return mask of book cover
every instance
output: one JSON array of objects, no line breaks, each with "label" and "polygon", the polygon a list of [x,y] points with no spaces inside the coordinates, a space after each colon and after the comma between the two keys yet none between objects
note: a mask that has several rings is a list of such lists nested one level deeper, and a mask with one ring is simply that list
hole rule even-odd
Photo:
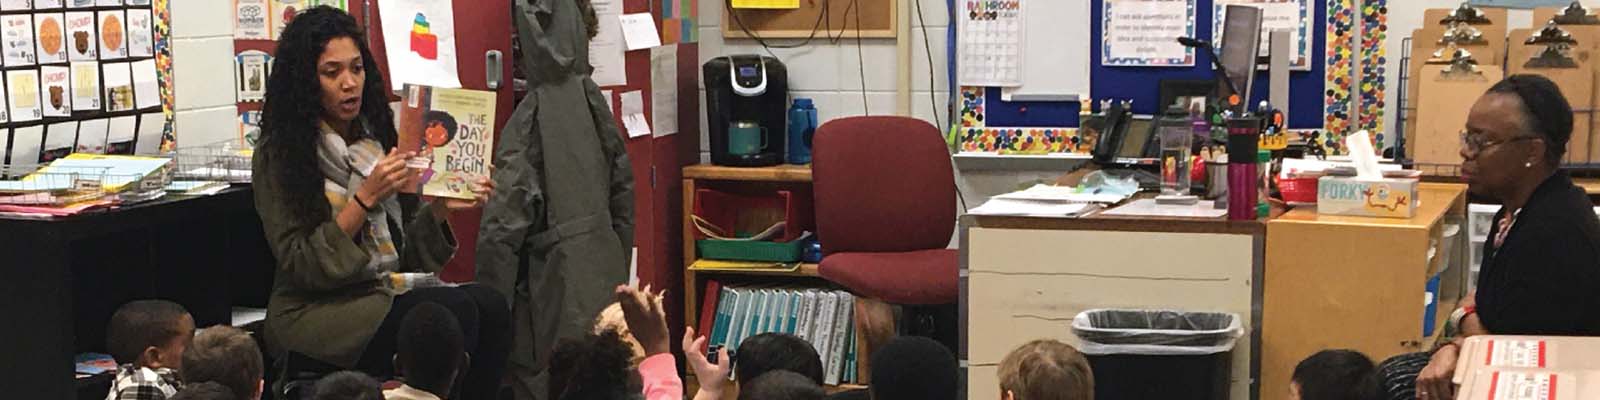
[{"label": "book cover", "polygon": [[476,197],[471,190],[475,182],[482,178],[488,178],[493,148],[496,96],[494,92],[459,89],[449,89],[407,84],[405,90],[405,99],[401,106],[399,133],[399,150],[416,152],[418,156],[411,165],[416,168],[427,168],[417,186],[404,189],[408,193],[419,193],[430,196],[469,199]]},{"label": "book cover", "polygon": [[814,343],[813,329],[811,328],[817,300],[817,292],[812,289],[807,289],[802,293],[801,308],[798,320],[796,324],[795,335],[805,340],[809,343]]},{"label": "book cover", "polygon": [[69,67],[61,66],[41,66],[40,71],[42,84],[41,97],[44,117],[66,117],[71,116],[72,109],[70,87],[71,72]]},{"label": "book cover", "polygon": [[749,307],[753,295],[749,289],[736,289],[736,298],[733,309],[730,314],[727,337],[723,344],[730,349],[735,349],[742,338],[742,327],[747,315],[746,311]]},{"label": "book cover", "polygon": [[792,291],[787,289],[782,289],[778,291],[778,297],[776,300],[777,308],[772,317],[772,322],[768,327],[769,332],[786,333],[786,326],[788,321],[790,301],[792,297]]},{"label": "book cover", "polygon": [[710,336],[712,333],[721,299],[721,284],[716,280],[708,280],[702,293],[704,297],[700,305],[700,311],[697,328],[697,335]]},{"label": "book cover", "polygon": [[93,11],[80,11],[78,12],[69,12],[65,14],[67,38],[66,39],[69,61],[98,61],[98,46],[96,17]]},{"label": "book cover", "polygon": [[819,296],[818,318],[813,322],[813,345],[819,356],[824,357],[824,364],[831,348],[832,330],[837,312],[838,298],[837,294],[832,292],[821,292]]},{"label": "book cover", "polygon": [[761,328],[763,322],[766,317],[767,307],[770,303],[771,290],[762,289],[757,291],[751,310],[751,317],[747,319],[745,326],[743,328],[742,340],[762,333]]},{"label": "book cover", "polygon": [[733,293],[733,289],[726,287],[722,287],[719,303],[717,306],[714,323],[711,330],[702,334],[707,335],[708,339],[708,344],[712,346],[719,346],[725,343],[727,327],[733,302],[736,297]]},{"label": "book cover", "polygon": [[786,325],[785,333],[793,335],[797,333],[798,320],[804,300],[804,291],[797,290],[792,293],[791,303],[788,318]]},{"label": "book cover", "polygon": [[124,13],[120,11],[100,11],[98,15],[99,21],[98,26],[100,55],[102,59],[112,59],[125,58],[128,54]]},{"label": "book cover", "polygon": [[32,65],[36,62],[33,19],[30,15],[21,14],[0,16],[0,39],[3,43],[3,61],[7,67],[28,66]]},{"label": "book cover", "polygon": [[126,11],[127,49],[129,57],[152,57],[154,53],[153,28],[153,18],[151,10],[145,9],[130,9]]},{"label": "book cover", "polygon": [[826,370],[825,383],[829,385],[838,385],[841,381],[845,349],[849,343],[847,335],[848,328],[853,320],[852,313],[854,306],[853,296],[846,292],[837,292],[838,299],[831,329],[832,339],[829,343],[828,352],[822,354],[825,360]]},{"label": "book cover", "polygon": [[34,16],[34,24],[37,36],[36,42],[37,46],[37,60],[40,64],[65,62],[67,58],[66,34],[63,13],[41,13]]},{"label": "book cover", "polygon": [[43,117],[40,102],[39,70],[13,70],[5,73],[7,79],[8,95],[10,110],[10,118],[12,122],[36,121]]}]

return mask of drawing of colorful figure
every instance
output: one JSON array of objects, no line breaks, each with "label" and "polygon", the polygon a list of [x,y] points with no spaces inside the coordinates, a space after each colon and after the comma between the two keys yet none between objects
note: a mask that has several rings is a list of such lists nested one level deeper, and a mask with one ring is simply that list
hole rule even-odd
[{"label": "drawing of colorful figure", "polygon": [[[459,125],[456,119],[448,112],[432,110],[425,113],[423,117],[424,132],[423,137],[424,142],[418,157],[426,159],[431,163],[435,160],[433,152],[435,148],[446,146],[453,141],[459,129]],[[418,187],[427,185],[431,180],[435,170],[430,168],[423,171]]]}]

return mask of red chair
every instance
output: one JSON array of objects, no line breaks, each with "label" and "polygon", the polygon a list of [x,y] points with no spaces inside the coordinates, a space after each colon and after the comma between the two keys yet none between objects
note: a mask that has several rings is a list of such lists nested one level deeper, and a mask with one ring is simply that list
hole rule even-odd
[{"label": "red chair", "polygon": [[[819,266],[822,277],[843,286],[859,296],[905,306],[937,305],[952,310],[959,297],[958,252],[948,248],[956,222],[956,188],[949,154],[939,130],[926,121],[902,117],[856,117],[833,120],[818,128],[814,137],[813,174],[817,236],[826,255]],[[947,321],[947,325],[953,327],[957,321]]]}]

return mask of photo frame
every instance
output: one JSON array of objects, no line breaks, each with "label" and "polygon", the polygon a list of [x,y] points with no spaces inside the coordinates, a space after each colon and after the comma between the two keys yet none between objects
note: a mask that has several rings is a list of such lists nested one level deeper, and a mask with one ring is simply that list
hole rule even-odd
[{"label": "photo frame", "polygon": [[1160,80],[1159,85],[1159,100],[1157,114],[1165,111],[1167,107],[1177,103],[1181,99],[1185,99],[1186,108],[1193,111],[1194,102],[1199,102],[1203,111],[1212,107],[1216,102],[1216,92],[1217,86],[1215,80]]}]

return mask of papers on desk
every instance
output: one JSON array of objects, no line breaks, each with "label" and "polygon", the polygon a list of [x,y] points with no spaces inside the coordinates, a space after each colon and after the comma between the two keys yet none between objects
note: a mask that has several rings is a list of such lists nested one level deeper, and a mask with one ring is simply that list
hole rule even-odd
[{"label": "papers on desk", "polygon": [[1099,208],[1096,204],[1081,202],[1060,202],[1011,199],[996,197],[978,207],[968,210],[971,215],[1008,216],[1055,217],[1074,218]]},{"label": "papers on desk", "polygon": [[1202,201],[1192,205],[1173,205],[1159,204],[1153,199],[1141,199],[1106,211],[1100,214],[1107,216],[1137,216],[1160,217],[1211,218],[1219,218],[1227,214],[1227,209],[1216,209],[1211,201]]},{"label": "papers on desk", "polygon": [[1027,189],[997,196],[993,199],[1021,200],[1062,203],[1094,203],[1113,204],[1126,200],[1128,196],[1100,193],[1081,193],[1074,187],[1039,184]]}]

